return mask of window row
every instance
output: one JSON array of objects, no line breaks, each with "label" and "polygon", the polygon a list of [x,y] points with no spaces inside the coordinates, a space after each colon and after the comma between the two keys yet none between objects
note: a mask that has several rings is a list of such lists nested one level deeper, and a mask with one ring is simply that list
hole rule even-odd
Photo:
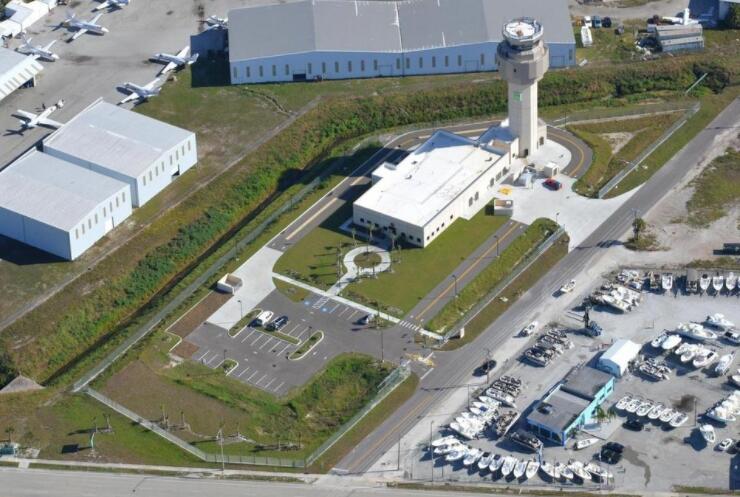
[{"label": "window row", "polygon": [[[84,236],[86,232],[92,229],[93,225],[97,225],[100,219],[97,212],[85,221],[83,221],[79,227],[75,228],[75,239],[79,239],[80,235]],[[120,194],[122,195],[116,197],[110,201],[108,206],[103,206],[102,215],[103,219],[107,219],[109,212],[112,216],[114,209],[114,202],[116,208],[117,208],[126,203],[126,193],[125,191]]]}]

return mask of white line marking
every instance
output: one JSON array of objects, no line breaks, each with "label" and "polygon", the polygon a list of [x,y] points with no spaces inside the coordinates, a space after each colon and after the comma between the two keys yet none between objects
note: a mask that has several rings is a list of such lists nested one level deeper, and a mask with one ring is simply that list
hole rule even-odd
[{"label": "white line marking", "polygon": [[264,374],[259,380],[255,382],[255,385],[258,386],[261,381],[267,377],[267,374]]},{"label": "white line marking", "polygon": [[251,341],[250,346],[254,346],[258,341],[266,335],[262,334],[263,333],[258,333],[259,336],[252,342]]},{"label": "white line marking", "polygon": [[195,360],[199,362],[210,352],[210,349],[207,349],[200,357]]},{"label": "white line marking", "polygon": [[281,382],[280,385],[277,386],[273,391],[273,392],[277,392],[284,384],[284,382]]},{"label": "white line marking", "polygon": [[291,331],[286,334],[293,336],[292,335],[292,334],[296,329],[300,327],[300,324],[295,324]]},{"label": "white line marking", "polygon": [[345,306],[343,310],[338,314],[338,317],[342,317],[342,316],[346,311],[350,309],[349,307]]},{"label": "white line marking", "polygon": [[251,368],[248,366],[236,377],[239,378]]},{"label": "white line marking", "polygon": [[255,330],[253,329],[251,329],[250,333],[245,336],[242,340],[241,342],[244,343],[249,337],[255,333]]},{"label": "white line marking", "polygon": [[268,340],[263,343],[259,348],[259,350],[262,350],[263,347],[268,344],[272,342],[275,339],[272,337],[268,337]]},{"label": "white line marking", "polygon": [[257,371],[254,371],[252,375],[248,378],[246,379],[248,380],[245,381],[250,382],[253,377],[257,374],[258,374],[259,371],[255,370]]},{"label": "white line marking", "polygon": [[296,339],[300,340],[301,338],[310,328],[309,326],[306,326],[300,334],[295,337]]},{"label": "white line marking", "polygon": [[275,380],[275,378],[272,378],[269,383],[268,383],[262,388],[267,389]]},{"label": "white line marking", "polygon": [[434,368],[430,368],[421,376],[420,380],[422,380],[430,373],[434,370]]},{"label": "white line marking", "polygon": [[347,317],[347,320],[353,320],[354,316],[358,313],[359,313],[359,311],[355,309],[354,312]]},{"label": "white line marking", "polygon": [[336,306],[335,306],[329,311],[327,312],[330,314],[334,312],[340,305],[340,303],[337,303]]}]

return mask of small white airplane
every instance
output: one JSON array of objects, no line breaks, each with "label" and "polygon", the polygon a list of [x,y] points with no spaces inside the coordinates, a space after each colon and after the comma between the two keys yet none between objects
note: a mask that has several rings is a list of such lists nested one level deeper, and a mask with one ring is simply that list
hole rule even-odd
[{"label": "small white airplane", "polygon": [[30,56],[37,60],[41,59],[52,62],[59,60],[59,55],[51,51],[51,47],[57,42],[54,39],[45,46],[35,46],[31,44],[32,38],[26,38],[25,33],[22,37],[24,43],[15,50],[21,53]]},{"label": "small white airplane", "polygon": [[157,53],[152,58],[154,61],[166,63],[165,67],[160,71],[159,75],[163,75],[175,70],[183,67],[186,65],[191,65],[197,61],[199,54],[190,55],[190,46],[186,46],[175,55],[164,53]]},{"label": "small white airplane", "polygon": [[97,11],[105,9],[113,10],[114,9],[121,9],[126,6],[130,5],[131,0],[104,0],[103,2],[93,9],[93,11]]},{"label": "small white airplane", "polygon": [[100,25],[98,21],[103,14],[102,13],[98,14],[89,21],[84,21],[77,18],[76,14],[67,12],[67,19],[62,24],[77,31],[72,37],[70,41],[75,40],[84,34],[88,32],[95,34],[102,35],[109,32],[107,28]]},{"label": "small white airplane", "polygon": [[661,20],[675,25],[692,25],[700,23],[698,20],[690,18],[690,10],[691,9],[687,8],[683,10],[683,15],[679,14],[679,16],[673,17],[662,17]]},{"label": "small white airplane", "polygon": [[159,94],[162,88],[157,86],[160,80],[159,77],[143,86],[128,82],[124,83],[121,87],[123,90],[129,92],[130,94],[120,101],[119,105],[135,100],[144,101],[152,97],[160,95]]},{"label": "small white airplane", "polygon": [[32,129],[41,126],[49,127],[55,129],[63,126],[63,124],[48,118],[52,113],[64,106],[64,100],[60,100],[54,105],[46,108],[39,114],[32,113],[27,111],[19,110],[13,115],[20,119],[20,123],[23,129]]},{"label": "small white airplane", "polygon": [[204,20],[207,25],[206,30],[217,29],[227,29],[228,25],[228,18],[221,18],[213,15]]}]

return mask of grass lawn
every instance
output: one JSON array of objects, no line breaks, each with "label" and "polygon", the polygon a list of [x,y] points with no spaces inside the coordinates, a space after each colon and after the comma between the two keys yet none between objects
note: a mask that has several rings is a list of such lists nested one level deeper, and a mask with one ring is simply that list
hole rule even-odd
[{"label": "grass lawn", "polygon": [[[600,188],[626,167],[628,162],[635,160],[641,153],[653,143],[675,122],[683,115],[680,111],[674,113],[629,119],[621,119],[569,126],[568,129],[587,143],[592,149],[594,153],[593,162],[589,169],[574,185],[574,190],[578,193],[585,196],[596,196]],[[621,147],[616,153],[608,138],[618,137]]]},{"label": "grass lawn", "polygon": [[500,297],[506,297],[506,301],[499,298],[493,300],[466,324],[466,332],[464,338],[449,341],[445,347],[446,350],[457,348],[471,342],[512,305],[558,262],[568,254],[568,237],[565,235],[540,256],[534,263],[509,285],[505,288]]},{"label": "grass lawn", "polygon": [[546,219],[538,219],[531,225],[507,247],[503,250],[498,258],[494,260],[458,293],[458,298],[451,300],[431,319],[425,324],[428,329],[443,332],[449,330],[463,315],[469,311],[513,271],[517,265],[536,249],[539,244],[556,231],[557,227],[554,222]]},{"label": "grass lawn", "polygon": [[[378,301],[383,310],[398,316],[404,315],[422,299],[474,250],[505,223],[508,218],[486,215],[483,210],[470,221],[458,219],[433,243],[424,248],[406,246],[394,253],[391,272],[381,273],[374,279],[370,278],[361,280],[348,286],[343,293],[346,297],[371,305]],[[304,237],[281,257],[275,267],[276,271],[326,289],[338,280],[337,267],[338,253],[344,254],[354,246],[350,235],[338,230],[339,226],[351,216],[351,204],[346,204],[322,224]]]},{"label": "grass lawn", "polygon": [[701,174],[692,181],[694,192],[686,204],[688,212],[688,223],[693,226],[704,227],[725,216],[732,209],[740,204],[740,152],[729,148],[725,154],[713,160]]},{"label": "grass lawn", "polygon": [[278,290],[295,302],[303,302],[310,295],[309,291],[279,279],[273,277],[273,281]]}]

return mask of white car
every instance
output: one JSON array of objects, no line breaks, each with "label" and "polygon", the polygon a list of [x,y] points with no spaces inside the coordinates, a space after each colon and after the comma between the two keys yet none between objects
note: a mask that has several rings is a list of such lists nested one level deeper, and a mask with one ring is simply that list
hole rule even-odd
[{"label": "white car", "polygon": [[531,322],[531,323],[521,330],[521,335],[524,336],[531,336],[536,330],[538,326],[538,322],[536,321]]},{"label": "white car", "polygon": [[723,452],[727,451],[733,444],[734,442],[735,441],[731,438],[727,438],[723,440],[717,445],[717,450]]}]

